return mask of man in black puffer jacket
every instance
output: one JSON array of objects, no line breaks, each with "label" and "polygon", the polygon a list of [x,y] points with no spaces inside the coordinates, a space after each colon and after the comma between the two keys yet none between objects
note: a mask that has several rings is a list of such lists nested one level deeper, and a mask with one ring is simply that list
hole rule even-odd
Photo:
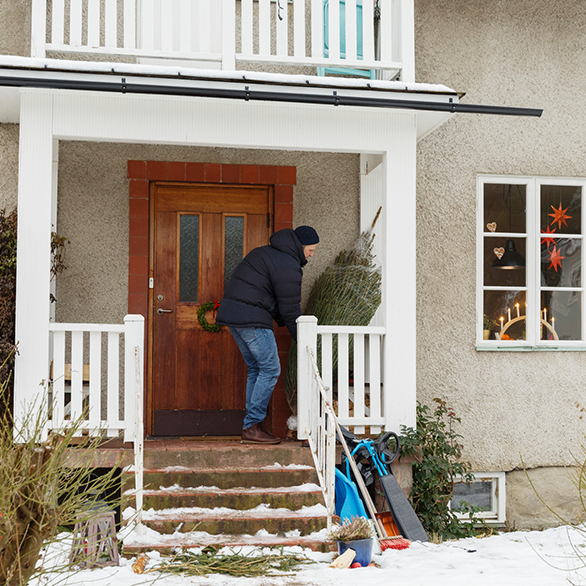
[{"label": "man in black puffer jacket", "polygon": [[246,394],[246,414],[243,424],[242,443],[278,444],[280,439],[264,431],[261,426],[265,418],[269,401],[280,373],[280,364],[273,329],[273,319],[280,326],[286,325],[295,341],[297,336],[296,319],[301,315],[300,302],[301,296],[302,268],[313,254],[319,241],[318,233],[310,226],[300,226],[296,230],[288,229],[275,232],[270,239],[270,245],[259,247],[251,251],[236,268],[226,288],[216,319],[217,324],[227,325],[239,348],[248,367]]}]

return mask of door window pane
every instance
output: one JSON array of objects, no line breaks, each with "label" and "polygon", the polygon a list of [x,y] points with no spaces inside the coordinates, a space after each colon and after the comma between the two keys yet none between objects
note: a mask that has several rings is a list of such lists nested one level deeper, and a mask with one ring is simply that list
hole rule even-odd
[{"label": "door window pane", "polygon": [[226,286],[236,268],[242,259],[244,247],[243,245],[244,233],[244,217],[240,216],[225,216],[225,248],[224,271],[225,281],[224,285]]},{"label": "door window pane", "polygon": [[199,215],[180,215],[179,286],[179,302],[198,302],[199,264]]}]

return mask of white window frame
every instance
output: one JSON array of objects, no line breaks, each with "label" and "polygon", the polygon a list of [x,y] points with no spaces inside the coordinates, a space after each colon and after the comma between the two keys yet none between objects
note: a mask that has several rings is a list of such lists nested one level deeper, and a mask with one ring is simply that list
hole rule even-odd
[{"label": "white window frame", "polygon": [[[485,482],[491,481],[492,485],[492,497],[493,509],[486,511],[481,511],[473,514],[471,518],[491,524],[505,524],[506,520],[506,472],[473,472],[474,479],[472,482],[482,481]],[[466,520],[470,518],[469,514],[465,514],[454,511],[454,513],[458,518]],[[463,482],[463,478],[457,475],[454,479],[454,483]]]},{"label": "white window frame", "polygon": [[[519,351],[546,350],[557,350],[582,351],[586,350],[586,321],[584,297],[586,273],[585,267],[586,259],[586,178],[570,178],[530,176],[486,175],[477,175],[477,324],[476,349],[482,351],[486,350],[490,351],[515,350]],[[541,306],[541,241],[539,225],[540,189],[541,185],[573,186],[582,188],[581,235],[567,234],[562,236],[582,240],[581,291],[581,301],[582,315],[581,340],[538,340],[538,316],[536,311],[528,311],[526,319],[526,340],[483,340],[484,292],[490,290],[511,290],[512,287],[484,286],[484,237],[509,237],[526,239],[526,287],[519,287],[515,290],[525,291],[528,308],[536,308]],[[526,233],[489,232],[484,221],[484,184],[499,184],[524,185],[526,189]],[[557,286],[555,290],[565,290]]]}]

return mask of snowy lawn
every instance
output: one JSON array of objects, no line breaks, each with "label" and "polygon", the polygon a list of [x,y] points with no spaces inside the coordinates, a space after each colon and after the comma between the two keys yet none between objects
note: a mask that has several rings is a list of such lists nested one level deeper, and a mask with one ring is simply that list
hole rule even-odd
[{"label": "snowy lawn", "polygon": [[[321,554],[295,547],[285,550],[294,553],[303,553],[317,563],[303,566],[293,575],[256,578],[236,578],[224,575],[211,575],[207,577],[187,577],[155,573],[139,575],[132,572],[131,565],[134,560],[121,559],[121,566],[70,573],[65,576],[49,576],[30,582],[34,586],[43,586],[57,582],[69,586],[132,586],[156,584],[156,586],[181,586],[192,584],[215,586],[259,586],[280,585],[287,586],[316,585],[351,586],[453,586],[462,584],[478,586],[552,586],[574,584],[586,585],[586,570],[578,555],[586,556],[586,534],[566,526],[538,532],[511,532],[480,539],[473,538],[436,544],[413,543],[407,550],[388,550],[373,559],[381,568],[365,568],[342,570],[328,568],[335,554]],[[159,553],[151,552],[147,569],[160,560]],[[68,543],[59,545],[62,553],[68,554]],[[243,553],[253,551],[253,547],[245,547]]]}]

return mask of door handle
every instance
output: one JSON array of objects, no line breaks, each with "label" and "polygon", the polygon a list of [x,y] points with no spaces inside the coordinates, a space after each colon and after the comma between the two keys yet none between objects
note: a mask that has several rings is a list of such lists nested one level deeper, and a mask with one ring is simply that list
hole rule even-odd
[{"label": "door handle", "polygon": [[158,314],[161,315],[164,313],[170,313],[173,311],[169,309],[163,309],[159,308],[157,311]]}]

